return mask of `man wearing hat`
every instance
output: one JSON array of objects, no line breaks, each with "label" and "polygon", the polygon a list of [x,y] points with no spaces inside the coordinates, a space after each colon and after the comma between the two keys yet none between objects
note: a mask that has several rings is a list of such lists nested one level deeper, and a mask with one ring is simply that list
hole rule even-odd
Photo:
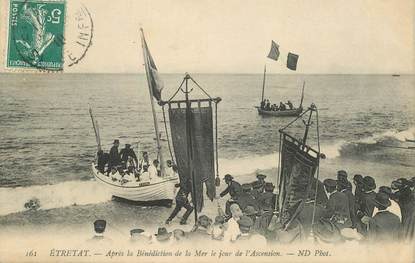
[{"label": "man wearing hat", "polygon": [[121,159],[118,150],[119,144],[119,140],[117,139],[115,139],[109,153],[108,168],[108,175],[113,168],[118,169],[118,167],[121,163]]},{"label": "man wearing hat", "polygon": [[337,180],[338,182],[342,182],[343,185],[346,185],[349,190],[352,191],[352,185],[347,179],[347,175],[348,175],[346,171],[344,170],[339,170],[337,173]]},{"label": "man wearing hat", "polygon": [[260,194],[259,195],[257,199],[258,204],[261,211],[273,211],[275,208],[276,201],[277,195],[273,193],[275,186],[270,182],[266,182],[264,186],[264,188],[265,192]]},{"label": "man wearing hat", "polygon": [[329,197],[328,200],[323,217],[329,219],[340,229],[347,227],[351,227],[352,223],[350,217],[348,198],[347,198],[346,194],[337,191],[337,184],[336,180],[330,179],[325,179],[323,182],[324,186]]},{"label": "man wearing hat", "polygon": [[130,157],[134,162],[132,166],[137,167],[138,163],[138,160],[136,155],[130,144],[125,144],[125,148],[121,149],[120,154],[122,164],[124,168],[128,168],[129,164],[128,166],[127,162]]},{"label": "man wearing hat", "polygon": [[391,187],[392,190],[395,191],[392,196],[393,198],[398,204],[401,210],[402,218],[402,238],[408,240],[414,240],[415,236],[415,196],[412,190],[411,191],[412,182],[404,178],[400,178],[392,182]]},{"label": "man wearing hat", "polygon": [[224,177],[224,180],[227,185],[228,185],[226,189],[220,193],[220,197],[223,197],[229,193],[232,199],[236,199],[237,195],[239,195],[242,191],[241,185],[237,182],[233,180],[233,178],[230,174],[226,174]]},{"label": "man wearing hat", "polygon": [[[393,201],[393,195],[392,190],[390,187],[386,186],[380,186],[378,192],[379,193],[384,193],[388,196],[391,203],[391,206],[388,207],[387,210],[394,214],[398,216],[401,221],[402,215],[401,217],[401,212],[400,208],[398,204],[394,199]],[[378,211],[377,207],[375,207],[373,215],[374,214],[375,216]]]},{"label": "man wearing hat", "polygon": [[210,234],[211,236],[211,232],[212,219],[205,215],[201,215],[198,219],[197,225],[194,226],[194,227],[189,234],[190,239],[195,239],[195,241],[205,241],[211,239]]},{"label": "man wearing hat", "polygon": [[104,234],[106,227],[106,221],[101,219],[97,219],[99,220],[94,221],[94,229],[95,233],[93,237],[89,240],[89,242],[100,243],[111,242],[111,239],[107,238],[104,238]]},{"label": "man wearing hat", "polygon": [[265,179],[267,176],[263,174],[257,173],[256,178],[258,179],[250,184],[255,185],[255,189],[258,193],[262,193],[264,191],[265,183]]},{"label": "man wearing hat", "polygon": [[355,198],[350,187],[349,186],[349,182],[344,180],[338,180],[337,183],[337,189],[340,193],[344,193],[347,197],[348,201],[350,218],[352,223],[352,228],[355,228],[357,224],[358,221],[356,213],[356,203]]},{"label": "man wearing hat", "polygon": [[164,227],[159,227],[157,233],[155,235],[157,242],[164,245],[166,244],[170,244],[171,242],[171,240],[172,232],[168,232],[168,230]]},{"label": "man wearing hat", "polygon": [[394,214],[387,210],[391,203],[387,194],[383,193],[377,193],[374,199],[375,205],[379,210],[373,218],[367,217],[361,218],[364,223],[369,225],[368,230],[368,235],[369,239],[376,242],[383,241],[397,241],[400,228],[401,224],[398,216]]},{"label": "man wearing hat", "polygon": [[265,247],[266,245],[266,240],[264,236],[257,234],[255,234],[252,230],[252,228],[254,224],[254,222],[250,217],[246,216],[241,216],[241,217],[237,222],[239,226],[240,233],[241,233],[236,240],[236,244],[237,242],[239,246],[240,245],[252,246],[254,243],[256,247]]},{"label": "man wearing hat", "polygon": [[357,214],[358,218],[362,218],[364,216],[372,217],[375,205],[374,198],[375,200],[376,194],[374,191],[376,188],[376,184],[374,179],[370,176],[365,176],[362,181],[362,188],[363,192],[361,194],[361,198],[359,206],[357,208]]}]

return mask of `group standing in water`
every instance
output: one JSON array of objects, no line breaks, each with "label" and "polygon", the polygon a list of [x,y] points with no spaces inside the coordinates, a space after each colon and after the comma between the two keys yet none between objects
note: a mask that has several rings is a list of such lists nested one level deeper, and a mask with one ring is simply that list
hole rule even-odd
[{"label": "group standing in water", "polygon": [[270,111],[280,111],[291,110],[295,109],[291,101],[289,100],[288,99],[287,103],[280,102],[279,105],[275,104],[271,104],[271,103],[268,99],[264,99],[260,104],[260,108],[263,110]]}]

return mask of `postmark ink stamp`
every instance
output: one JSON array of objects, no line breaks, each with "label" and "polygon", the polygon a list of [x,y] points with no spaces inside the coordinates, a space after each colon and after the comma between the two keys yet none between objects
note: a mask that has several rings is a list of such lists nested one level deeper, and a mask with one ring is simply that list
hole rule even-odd
[{"label": "postmark ink stamp", "polygon": [[7,67],[14,68],[34,68],[46,70],[59,71],[63,70],[63,62],[64,58],[63,54],[64,50],[62,39],[64,35],[65,21],[65,1],[29,0],[10,0],[8,45],[7,60]]}]

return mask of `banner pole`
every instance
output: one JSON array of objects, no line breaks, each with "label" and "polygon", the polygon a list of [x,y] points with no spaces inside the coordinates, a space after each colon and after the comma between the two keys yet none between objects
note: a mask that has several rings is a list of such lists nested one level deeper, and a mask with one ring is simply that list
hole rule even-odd
[{"label": "banner pole", "polygon": [[197,220],[198,218],[197,213],[196,186],[195,182],[195,178],[192,165],[193,158],[192,143],[191,122],[191,103],[189,99],[188,80],[190,77],[186,72],[185,81],[185,89],[186,111],[186,122],[187,144],[187,151],[189,175],[191,176],[192,186],[192,200],[194,207],[195,225],[197,224]]}]

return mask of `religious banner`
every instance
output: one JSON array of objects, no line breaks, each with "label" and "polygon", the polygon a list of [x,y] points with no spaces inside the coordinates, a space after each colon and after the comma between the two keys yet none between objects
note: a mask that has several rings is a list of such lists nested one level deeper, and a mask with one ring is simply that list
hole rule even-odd
[{"label": "religious banner", "polygon": [[315,172],[318,165],[318,158],[313,156],[307,151],[311,149],[308,147],[303,148],[303,144],[285,133],[282,140],[281,161],[281,168],[279,189],[280,199],[279,197],[281,213],[289,221],[295,213],[301,202],[309,197],[309,192],[314,190],[311,188]]},{"label": "religious banner", "polygon": [[[186,108],[169,108],[170,127],[174,151],[181,181],[192,180],[192,175],[189,170],[188,141],[188,136],[190,136],[192,154],[191,158],[192,172],[194,177],[195,191],[191,194],[197,209],[200,212],[203,207],[203,184],[205,184],[207,191],[207,195],[211,201],[216,196],[215,183],[213,131],[212,107],[199,107],[191,108],[190,120],[189,124],[191,134],[187,134],[186,123]],[[194,192],[196,196],[193,196]]]}]

